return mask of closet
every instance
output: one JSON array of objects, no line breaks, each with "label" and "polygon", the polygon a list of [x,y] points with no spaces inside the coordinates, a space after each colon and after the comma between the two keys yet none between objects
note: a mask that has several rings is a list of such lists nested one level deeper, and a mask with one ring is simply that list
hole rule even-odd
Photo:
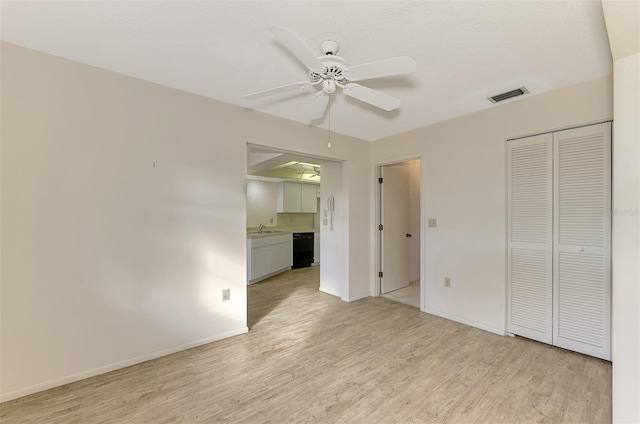
[{"label": "closet", "polygon": [[610,336],[611,260],[611,124],[609,122],[507,141],[508,188],[507,193],[508,216],[507,229],[507,267],[508,291],[507,332],[608,360],[611,356]]}]

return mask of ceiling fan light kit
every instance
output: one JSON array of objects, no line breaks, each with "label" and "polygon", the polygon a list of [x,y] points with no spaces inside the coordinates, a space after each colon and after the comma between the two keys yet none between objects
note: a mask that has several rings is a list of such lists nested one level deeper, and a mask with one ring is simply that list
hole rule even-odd
[{"label": "ceiling fan light kit", "polygon": [[402,56],[353,66],[349,66],[344,59],[336,55],[339,50],[339,44],[334,40],[325,40],[320,43],[321,56],[319,56],[302,41],[292,29],[272,24],[268,29],[295,57],[309,69],[309,80],[289,84],[245,95],[243,99],[248,100],[299,89],[305,89],[311,86],[321,86],[321,90],[317,92],[309,107],[309,118],[314,119],[319,119],[323,117],[326,111],[330,96],[340,88],[345,95],[387,111],[396,110],[402,102],[398,99],[354,82],[356,81],[411,73],[417,71],[416,62],[406,56]]}]

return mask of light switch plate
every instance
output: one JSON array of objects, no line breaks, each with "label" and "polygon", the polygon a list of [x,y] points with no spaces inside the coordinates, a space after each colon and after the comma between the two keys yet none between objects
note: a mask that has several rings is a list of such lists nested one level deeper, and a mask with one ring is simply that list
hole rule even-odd
[{"label": "light switch plate", "polygon": [[433,218],[428,218],[428,228],[437,228],[437,219]]}]

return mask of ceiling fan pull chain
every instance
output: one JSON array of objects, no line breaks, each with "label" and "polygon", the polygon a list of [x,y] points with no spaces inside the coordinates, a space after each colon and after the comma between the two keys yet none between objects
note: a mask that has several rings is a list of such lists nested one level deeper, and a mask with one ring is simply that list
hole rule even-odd
[{"label": "ceiling fan pull chain", "polygon": [[331,98],[329,95],[328,110],[328,143],[327,147],[330,148],[331,148]]}]

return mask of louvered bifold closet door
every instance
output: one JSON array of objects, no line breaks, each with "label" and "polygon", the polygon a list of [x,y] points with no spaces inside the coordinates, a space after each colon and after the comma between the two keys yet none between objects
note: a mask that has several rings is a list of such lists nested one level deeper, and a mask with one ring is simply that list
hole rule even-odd
[{"label": "louvered bifold closet door", "polygon": [[547,343],[552,343],[552,202],[552,134],[546,134],[525,139],[512,141],[507,144],[508,154],[508,191],[507,195],[508,209],[507,225],[508,255],[508,332]]},{"label": "louvered bifold closet door", "polygon": [[611,200],[611,132],[610,123],[595,125],[554,133],[554,270],[554,345],[609,360],[610,356],[610,290]]}]

